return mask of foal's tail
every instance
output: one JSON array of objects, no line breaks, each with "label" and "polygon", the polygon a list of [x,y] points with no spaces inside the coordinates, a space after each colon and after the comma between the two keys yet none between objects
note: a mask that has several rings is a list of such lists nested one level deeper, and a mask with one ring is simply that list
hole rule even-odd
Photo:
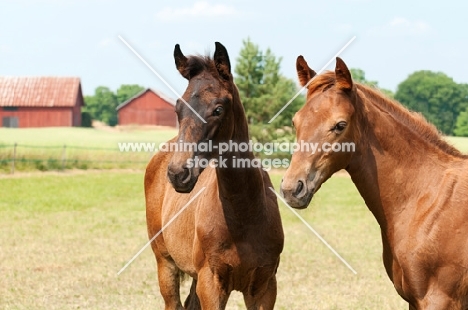
[{"label": "foal's tail", "polygon": [[188,296],[184,303],[184,308],[188,310],[201,310],[201,307],[199,299],[196,293],[196,289],[197,281],[196,279],[192,279],[192,282],[189,295]]}]

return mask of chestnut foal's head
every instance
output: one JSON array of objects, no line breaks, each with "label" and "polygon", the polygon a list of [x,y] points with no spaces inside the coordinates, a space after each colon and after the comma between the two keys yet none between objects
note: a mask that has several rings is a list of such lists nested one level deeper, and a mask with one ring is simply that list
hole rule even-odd
[{"label": "chestnut foal's head", "polygon": [[[294,208],[306,208],[310,202],[314,194],[327,179],[334,173],[339,170],[347,167],[352,157],[354,149],[352,143],[356,143],[359,138],[355,105],[356,97],[356,90],[352,80],[350,72],[345,64],[340,58],[336,58],[336,67],[334,72],[327,72],[317,76],[315,72],[310,68],[302,56],[298,56],[296,65],[298,77],[302,86],[308,85],[307,99],[306,104],[293,116],[293,125],[296,131],[296,136],[299,149],[292,155],[291,163],[285,174],[281,184],[281,192],[288,203]],[[315,153],[309,146],[313,143],[316,147]]]}]

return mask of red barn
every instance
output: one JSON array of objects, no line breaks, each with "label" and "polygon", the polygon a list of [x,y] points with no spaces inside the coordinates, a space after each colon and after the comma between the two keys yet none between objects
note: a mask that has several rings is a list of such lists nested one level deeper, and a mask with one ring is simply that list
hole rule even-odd
[{"label": "red barn", "polygon": [[177,120],[175,110],[175,101],[161,93],[148,88],[135,95],[135,96],[124,102],[117,107],[118,115],[118,125],[155,125],[177,127]]},{"label": "red barn", "polygon": [[84,104],[81,86],[80,79],[75,77],[0,77],[0,118],[2,122],[2,127],[44,127],[67,126],[81,126],[81,108]]}]

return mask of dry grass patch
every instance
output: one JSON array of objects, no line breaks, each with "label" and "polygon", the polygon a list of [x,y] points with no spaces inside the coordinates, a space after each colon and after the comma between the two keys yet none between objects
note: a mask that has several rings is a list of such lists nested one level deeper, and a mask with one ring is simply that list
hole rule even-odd
[{"label": "dry grass patch", "polygon": [[[142,171],[111,172],[104,173],[31,175],[21,178],[0,178],[0,302],[0,309],[163,309],[163,304],[157,285],[155,260],[149,248],[126,270],[119,277],[116,272],[147,242]],[[330,179],[319,192],[308,209],[301,211],[301,215],[358,271],[357,276],[350,272],[285,206],[281,205],[286,238],[286,243],[278,274],[279,288],[276,309],[407,309],[387,277],[381,261],[381,246],[379,228],[348,177],[341,175]],[[233,293],[227,309],[244,309],[241,294]],[[281,174],[277,172],[272,176],[277,189]],[[182,290],[185,298],[189,284],[185,282]]]}]

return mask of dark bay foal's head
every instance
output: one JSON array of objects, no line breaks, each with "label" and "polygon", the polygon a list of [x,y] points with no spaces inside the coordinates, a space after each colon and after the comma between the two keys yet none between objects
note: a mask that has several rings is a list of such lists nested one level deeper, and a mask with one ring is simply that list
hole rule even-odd
[{"label": "dark bay foal's head", "polygon": [[[233,137],[236,119],[245,118],[244,114],[237,104],[239,100],[237,89],[233,82],[229,57],[226,48],[216,41],[216,48],[213,58],[198,56],[184,56],[178,44],[175,46],[174,55],[176,67],[182,76],[188,80],[188,85],[182,97],[177,100],[176,111],[179,123],[179,130],[177,138],[177,143],[183,143],[185,146],[206,143],[211,140],[212,145],[216,145],[221,141],[227,141]],[[175,151],[168,167],[168,177],[176,192],[187,193],[192,190],[204,168],[194,164],[194,158],[209,160],[218,156],[216,148],[211,152],[191,150]]]},{"label": "dark bay foal's head", "polygon": [[296,130],[297,143],[317,143],[317,152],[311,152],[311,150],[303,147],[292,155],[291,163],[284,176],[281,186],[281,190],[286,200],[293,208],[306,208],[310,202],[314,194],[327,179],[334,173],[339,170],[347,167],[354,152],[343,150],[352,143],[358,144],[359,135],[358,112],[356,108],[356,87],[353,83],[350,72],[345,64],[340,58],[336,58],[336,67],[334,72],[327,72],[317,76],[315,72],[310,68],[302,56],[298,56],[296,67],[300,83],[303,87],[313,78],[315,79],[307,86],[307,103],[294,115],[293,124]]}]

